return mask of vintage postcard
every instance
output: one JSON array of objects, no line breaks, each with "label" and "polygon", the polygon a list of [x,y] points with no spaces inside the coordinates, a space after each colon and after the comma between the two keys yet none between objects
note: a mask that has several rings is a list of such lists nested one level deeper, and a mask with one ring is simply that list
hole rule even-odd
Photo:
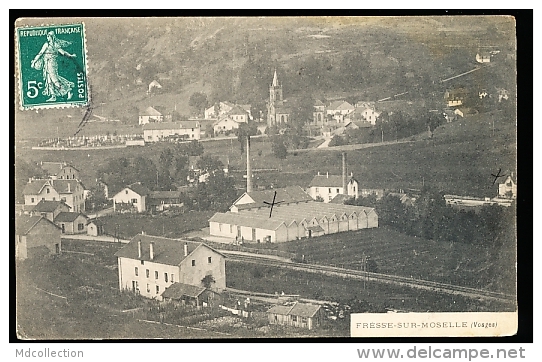
[{"label": "vintage postcard", "polygon": [[517,185],[516,90],[516,47],[515,18],[505,16],[426,16],[422,17],[96,18],[19,18],[15,25],[15,107],[17,334],[23,340],[147,339],[193,339],[428,336],[509,336],[517,333],[516,212]]}]

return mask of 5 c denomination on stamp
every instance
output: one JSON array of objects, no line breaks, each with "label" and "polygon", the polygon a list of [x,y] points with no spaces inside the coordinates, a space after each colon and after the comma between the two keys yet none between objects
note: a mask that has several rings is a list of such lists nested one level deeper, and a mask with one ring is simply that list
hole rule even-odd
[{"label": "5 c denomination on stamp", "polygon": [[73,23],[75,24],[21,27],[16,29],[17,63],[17,75],[18,89],[21,109],[53,108],[71,106],[84,106],[89,104],[90,97],[87,76],[87,65],[84,23]]}]

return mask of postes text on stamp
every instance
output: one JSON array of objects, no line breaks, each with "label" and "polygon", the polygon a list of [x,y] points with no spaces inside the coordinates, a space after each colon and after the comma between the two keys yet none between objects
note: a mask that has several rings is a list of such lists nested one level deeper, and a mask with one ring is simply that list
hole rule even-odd
[{"label": "postes text on stamp", "polygon": [[16,28],[16,44],[18,52],[17,73],[18,89],[21,109],[51,108],[71,106],[83,106],[89,104],[89,90],[87,78],[87,66],[84,24],[79,22],[74,24]]}]

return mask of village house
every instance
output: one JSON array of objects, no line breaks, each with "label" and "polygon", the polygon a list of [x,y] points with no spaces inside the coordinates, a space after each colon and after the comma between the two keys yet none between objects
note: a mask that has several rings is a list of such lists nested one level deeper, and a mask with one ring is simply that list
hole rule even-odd
[{"label": "village house", "polygon": [[377,120],[381,113],[376,111],[374,108],[368,107],[367,108],[361,109],[361,116],[363,121],[364,119],[367,123],[368,122],[374,126],[375,125]]},{"label": "village house", "polygon": [[355,107],[346,101],[338,100],[331,103],[325,110],[326,116],[330,115],[338,122],[344,122],[345,117],[355,110]]},{"label": "village house", "polygon": [[162,89],[162,86],[158,81],[154,80],[150,83],[149,82],[147,93],[150,94],[153,90],[154,89]]},{"label": "village house", "polygon": [[85,215],[81,213],[73,212],[61,212],[55,217],[54,222],[56,225],[60,227],[63,234],[80,234],[87,233],[87,224],[89,218]]},{"label": "village house", "polygon": [[80,181],[71,179],[67,180],[58,179],[56,180],[30,179],[23,191],[25,201],[25,205],[37,205],[41,200],[52,201],[63,201],[70,207],[72,212],[85,212],[85,189],[83,185]]},{"label": "village house", "polygon": [[499,184],[499,189],[498,196],[501,198],[515,199],[517,196],[517,186],[513,179],[513,173],[510,174],[503,183]]},{"label": "village house", "polygon": [[454,110],[454,113],[459,117],[464,118],[472,115],[477,114],[477,111],[475,109],[471,108],[463,107],[459,107]]},{"label": "village house", "polygon": [[238,106],[234,106],[230,111],[223,115],[219,117],[219,119],[213,123],[213,128],[215,135],[226,133],[235,129],[238,129],[242,123],[248,123],[249,119],[249,114],[245,110]]},{"label": "village house", "polygon": [[184,140],[199,140],[201,136],[201,124],[197,121],[181,121],[177,122],[172,122],[150,123],[143,125],[144,139],[145,142],[158,142],[173,138],[178,138]]},{"label": "village house", "polygon": [[460,88],[449,89],[445,91],[444,98],[447,106],[450,107],[455,107],[463,105],[466,99],[467,99],[468,93],[467,89],[459,87]]},{"label": "village house", "polygon": [[144,110],[139,113],[139,125],[144,125],[148,123],[157,122],[161,122],[164,120],[164,116],[159,111],[154,108],[150,106]]},{"label": "village house", "polygon": [[[165,238],[141,234],[136,236],[114,255],[118,257],[119,290],[131,290],[148,298],[154,298],[162,301],[162,293],[177,283],[199,287],[205,287],[204,277],[210,280],[208,288],[220,294],[226,287],[225,256],[207,245],[203,243]],[[182,299],[183,289],[182,285],[173,289],[171,293],[165,294],[171,298],[176,298],[180,294]],[[201,293],[189,291],[190,296],[200,297]]]},{"label": "village house", "polygon": [[325,316],[321,306],[305,303],[296,302],[292,305],[278,305],[274,306],[267,311],[268,319],[270,324],[284,325],[310,329],[311,330],[321,325]]},{"label": "village house", "polygon": [[181,197],[182,191],[150,191],[147,202],[146,203],[147,209],[155,211],[163,211],[169,208],[174,207],[182,207]]},{"label": "village house", "polygon": [[[217,104],[213,105],[208,108],[204,110],[204,118],[207,119],[214,119],[219,118],[219,117],[224,115],[230,111],[236,106],[233,103],[226,101],[223,102],[218,102]],[[217,113],[218,110],[218,115]]]},{"label": "village house", "polygon": [[90,219],[87,223],[87,235],[92,236],[100,236],[105,234],[104,224],[101,220],[97,219]]},{"label": "village house", "polygon": [[359,197],[366,197],[373,196],[378,200],[384,197],[385,195],[385,191],[384,189],[374,188],[365,188],[361,187],[359,190]]},{"label": "village house", "polygon": [[390,192],[386,195],[392,196],[398,198],[401,202],[404,205],[409,207],[414,205],[416,199],[404,193],[400,192]]},{"label": "village house", "polygon": [[16,259],[23,260],[29,258],[35,258],[50,255],[57,255],[61,253],[61,231],[59,227],[45,217],[37,216],[17,215],[15,218],[15,243]]},{"label": "village house", "polygon": [[476,61],[480,63],[487,63],[491,62],[491,53],[487,51],[481,51],[478,51],[476,55]]},{"label": "village house", "polygon": [[80,174],[79,170],[75,168],[75,167],[64,162],[55,162],[43,161],[39,164],[41,168],[47,172],[48,178],[55,180],[56,179],[68,179],[80,180]]},{"label": "village house", "polygon": [[41,216],[46,218],[50,221],[54,221],[57,215],[62,212],[69,212],[70,208],[65,202],[61,201],[54,201],[40,200],[38,204],[33,207],[30,211],[30,215],[35,216]]},{"label": "village house", "polygon": [[347,180],[347,189],[344,191],[343,184],[343,177],[340,175],[329,175],[329,172],[322,176],[318,171],[318,175],[314,176],[309,186],[309,193],[312,198],[316,200],[319,197],[323,199],[323,202],[328,203],[338,194],[345,194],[351,197],[357,198],[359,194],[358,182],[353,177],[352,173]]},{"label": "village house", "polygon": [[124,188],[113,196],[113,204],[115,212],[135,212],[140,213],[146,211],[146,200],[150,192],[147,188],[139,183],[134,183]]}]

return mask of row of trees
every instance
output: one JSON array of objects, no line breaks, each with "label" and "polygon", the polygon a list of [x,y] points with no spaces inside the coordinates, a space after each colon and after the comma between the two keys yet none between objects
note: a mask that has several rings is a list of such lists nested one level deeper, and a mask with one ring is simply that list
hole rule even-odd
[{"label": "row of trees", "polygon": [[409,235],[439,241],[464,243],[492,247],[501,247],[505,242],[514,243],[515,205],[507,208],[495,205],[483,206],[478,213],[471,211],[457,210],[447,205],[442,194],[425,189],[417,200],[415,206],[405,206],[398,197],[388,195],[377,201],[373,196],[349,201],[346,203],[363,206],[375,207],[379,216],[379,224],[388,226]]}]

